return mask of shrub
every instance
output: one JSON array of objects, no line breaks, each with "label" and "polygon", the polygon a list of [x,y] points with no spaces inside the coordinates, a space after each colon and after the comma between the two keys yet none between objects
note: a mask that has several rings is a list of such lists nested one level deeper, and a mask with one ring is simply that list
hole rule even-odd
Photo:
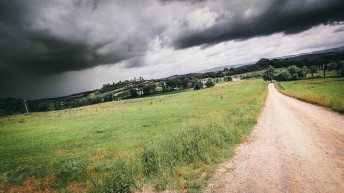
[{"label": "shrub", "polygon": [[209,78],[205,84],[207,87],[211,87],[215,85],[213,81],[210,79]]},{"label": "shrub", "polygon": [[136,89],[135,88],[131,88],[133,89],[130,89],[130,92],[129,90],[131,97],[136,98],[134,97],[138,97],[138,94]]},{"label": "shrub", "polygon": [[297,66],[293,65],[291,66],[290,66],[286,69],[288,70],[290,74],[294,74],[298,72],[299,70],[299,68]]},{"label": "shrub", "polygon": [[300,68],[296,67],[298,66],[292,65],[294,66],[288,66],[290,67],[286,68],[279,69],[274,72],[273,79],[280,81],[282,81],[297,80],[302,79],[306,77],[306,72],[304,69]]},{"label": "shrub", "polygon": [[292,78],[292,77],[288,70],[284,69],[277,71],[276,74],[274,74],[273,78],[276,80],[291,80]]},{"label": "shrub", "polygon": [[232,77],[230,76],[226,76],[224,77],[224,81],[228,82],[226,81],[232,81]]},{"label": "shrub", "polygon": [[263,74],[262,72],[253,72],[249,73],[245,73],[247,74],[240,75],[240,79],[244,79],[257,78],[261,78]]},{"label": "shrub", "polygon": [[194,90],[199,90],[203,88],[203,83],[199,81],[197,81],[194,85]]},{"label": "shrub", "polygon": [[38,105],[38,111],[50,111],[55,110],[54,104],[52,103],[44,102]]}]

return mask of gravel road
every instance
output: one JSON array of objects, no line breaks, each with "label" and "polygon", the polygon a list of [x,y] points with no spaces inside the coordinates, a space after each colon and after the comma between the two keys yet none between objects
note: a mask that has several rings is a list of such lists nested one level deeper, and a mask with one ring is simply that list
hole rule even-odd
[{"label": "gravel road", "polygon": [[215,174],[205,192],[299,192],[308,193],[325,192],[330,192],[337,193],[344,192],[344,116],[321,107],[300,101],[282,94],[277,91],[272,83],[268,87],[269,92],[265,106],[256,126],[249,137],[236,150],[236,154],[232,160],[226,163],[222,164]]}]

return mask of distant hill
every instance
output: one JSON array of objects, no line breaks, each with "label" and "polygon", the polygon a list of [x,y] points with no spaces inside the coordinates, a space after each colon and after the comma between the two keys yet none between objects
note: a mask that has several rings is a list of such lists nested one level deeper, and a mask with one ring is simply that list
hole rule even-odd
[{"label": "distant hill", "polygon": [[213,72],[223,71],[224,68],[235,68],[243,66],[248,65],[254,64],[256,62],[253,62],[249,63],[240,64],[230,65],[226,65],[213,68],[200,71],[196,72],[198,73]]},{"label": "distant hill", "polygon": [[295,55],[290,55],[277,58],[278,59],[285,59],[290,58],[294,59],[301,58],[312,58],[317,57],[321,55],[327,54],[336,53],[344,52],[344,45],[343,47],[333,48],[324,50],[316,51],[308,53],[303,53]]},{"label": "distant hill", "polygon": [[[336,53],[343,53],[344,55],[344,45],[343,47],[333,48],[324,50],[316,51],[308,53],[303,53],[295,55],[289,55],[281,57],[271,58],[269,59],[282,59],[299,60],[316,58],[322,56],[331,54]],[[250,63],[239,64],[233,65],[225,65],[217,67],[204,70],[200,71],[198,71],[198,73],[211,72],[216,72],[221,71],[225,68],[235,68],[243,66],[255,64],[257,62],[252,62]]]}]

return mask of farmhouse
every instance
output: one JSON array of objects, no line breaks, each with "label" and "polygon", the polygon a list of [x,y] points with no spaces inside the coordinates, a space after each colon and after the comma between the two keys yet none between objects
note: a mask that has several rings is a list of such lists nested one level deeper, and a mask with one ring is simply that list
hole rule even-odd
[{"label": "farmhouse", "polygon": [[209,79],[210,78],[206,78],[199,80],[201,81],[204,86],[205,84]]},{"label": "farmhouse", "polygon": [[233,82],[237,82],[242,80],[238,77],[233,77],[232,80]]}]

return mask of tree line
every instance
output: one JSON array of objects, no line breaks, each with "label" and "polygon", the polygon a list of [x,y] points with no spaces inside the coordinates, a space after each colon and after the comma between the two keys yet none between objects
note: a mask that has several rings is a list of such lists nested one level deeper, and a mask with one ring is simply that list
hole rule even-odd
[{"label": "tree line", "polygon": [[[141,97],[183,89],[190,88],[197,90],[202,89],[204,86],[210,87],[220,80],[225,81],[231,81],[233,75],[237,75],[242,79],[261,77],[266,80],[270,80],[274,79],[283,81],[288,80],[296,80],[305,78],[307,73],[315,73],[318,69],[322,69],[325,75],[326,70],[337,70],[337,76],[344,76],[343,63],[339,62],[344,60],[344,55],[341,53],[335,53],[307,58],[299,57],[283,59],[271,59],[263,58],[259,60],[254,64],[233,68],[225,68],[221,71],[215,72],[193,73],[182,75],[177,75],[162,79],[152,80],[145,80],[141,77],[110,84],[104,84],[103,87],[95,91],[86,92],[66,97],[51,99],[27,100],[27,106],[30,112],[34,112],[58,110],[77,107],[110,101]],[[26,112],[24,100],[11,97],[0,100],[0,115],[22,113]],[[204,85],[200,80],[208,78],[209,79]]]}]

